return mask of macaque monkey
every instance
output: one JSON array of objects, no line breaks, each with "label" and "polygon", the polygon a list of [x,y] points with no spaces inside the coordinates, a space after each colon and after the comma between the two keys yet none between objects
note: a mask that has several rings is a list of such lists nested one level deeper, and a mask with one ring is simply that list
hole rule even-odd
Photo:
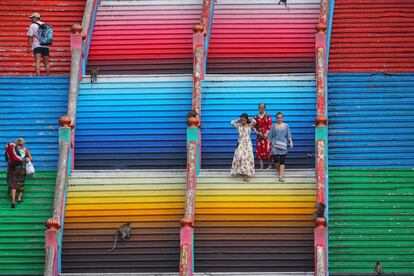
[{"label": "macaque monkey", "polygon": [[279,5],[282,3],[286,6],[284,7],[287,7],[287,0],[279,0],[278,6]]},{"label": "macaque monkey", "polygon": [[124,241],[129,239],[130,237],[132,228],[131,223],[128,223],[124,224],[117,229],[115,236],[114,243],[113,247],[109,250],[107,251],[109,252],[113,251],[116,247],[118,236],[118,234],[121,238],[121,241]]},{"label": "macaque monkey", "polygon": [[375,265],[374,272],[378,274],[376,275],[380,275],[384,273],[384,271],[379,261],[377,261]]},{"label": "macaque monkey", "polygon": [[98,66],[91,68],[91,83],[96,83],[97,81],[97,79],[99,71],[99,66]]}]

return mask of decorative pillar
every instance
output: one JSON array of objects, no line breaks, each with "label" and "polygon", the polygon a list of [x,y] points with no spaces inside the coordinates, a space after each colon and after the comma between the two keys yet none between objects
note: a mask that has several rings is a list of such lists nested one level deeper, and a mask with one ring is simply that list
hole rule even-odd
[{"label": "decorative pillar", "polygon": [[320,15],[318,24],[316,28],[315,43],[315,57],[316,95],[316,107],[315,134],[316,156],[315,162],[316,172],[316,185],[317,211],[315,215],[314,244],[315,268],[315,275],[320,276],[324,276],[328,275],[328,264],[327,259],[328,255],[327,238],[327,221],[325,215],[326,206],[328,205],[326,201],[328,168],[327,163],[328,151],[327,153],[328,139],[328,133],[327,126],[328,122],[327,111],[327,74],[326,70],[327,66],[326,61],[326,32],[328,17],[328,0],[322,0],[320,6]]},{"label": "decorative pillar", "polygon": [[54,202],[52,213],[52,217],[48,219],[45,224],[47,228],[45,235],[45,265],[44,276],[58,276],[58,269],[60,261],[58,257],[59,247],[59,232],[62,222],[64,207],[64,198],[67,180],[68,162],[70,143],[71,130],[70,127],[72,121],[68,116],[64,116],[59,119],[60,128],[59,129],[59,156],[57,173],[55,189]]},{"label": "decorative pillar", "polygon": [[201,101],[202,85],[202,81],[204,78],[204,36],[203,31],[204,33],[205,28],[204,24],[200,23],[193,27],[194,34],[193,35],[193,104],[192,102],[193,111],[197,112],[200,116],[201,112]]}]

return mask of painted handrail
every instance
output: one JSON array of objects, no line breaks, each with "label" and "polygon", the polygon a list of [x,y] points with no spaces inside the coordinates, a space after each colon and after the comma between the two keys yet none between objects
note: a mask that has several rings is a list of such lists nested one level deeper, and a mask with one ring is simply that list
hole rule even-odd
[{"label": "painted handrail", "polygon": [[[67,115],[60,118],[59,122],[61,127],[59,129],[59,155],[53,208],[52,215],[45,223],[47,229],[45,235],[45,259],[44,276],[57,276],[60,271],[60,256],[63,232],[64,215],[66,200],[67,181],[71,171],[73,163],[73,157],[74,131],[79,85],[83,72],[83,63],[87,62],[82,57],[82,48],[89,49],[92,28],[96,14],[98,0],[87,0],[83,20],[85,28],[82,34],[82,26],[78,24],[72,25],[71,44],[71,65],[69,91],[68,100]],[[85,44],[83,45],[83,39]]]},{"label": "painted handrail", "polygon": [[329,0],[322,0],[320,6],[320,15],[318,24],[316,28],[315,43],[316,64],[315,68],[316,80],[316,120],[315,125],[316,161],[316,190],[317,210],[315,218],[314,241],[315,271],[314,275],[321,276],[328,275],[327,248],[327,221],[325,215],[325,210],[327,206],[326,198],[328,173],[327,160],[328,153],[327,148],[328,137],[327,132],[327,79],[326,54],[327,48],[326,31],[328,19]]},{"label": "painted handrail", "polygon": [[187,121],[188,125],[187,132],[187,163],[186,186],[185,209],[184,217],[181,221],[180,242],[180,257],[179,272],[180,276],[192,276],[194,271],[194,229],[195,201],[197,177],[200,168],[201,150],[200,118],[201,114],[201,104],[202,82],[205,75],[209,41],[213,15],[214,11],[214,0],[204,0],[203,5],[200,23],[193,27],[193,88],[192,111],[188,115]]}]

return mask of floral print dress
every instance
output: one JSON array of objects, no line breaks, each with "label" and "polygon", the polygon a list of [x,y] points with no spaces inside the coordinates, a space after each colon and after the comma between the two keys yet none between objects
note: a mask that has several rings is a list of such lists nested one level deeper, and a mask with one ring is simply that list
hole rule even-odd
[{"label": "floral print dress", "polygon": [[237,123],[238,119],[235,119],[231,123],[238,131],[238,146],[235,151],[233,159],[231,171],[231,175],[237,175],[237,174],[250,176],[255,173],[254,160],[253,149],[251,139],[250,137],[252,128],[256,122],[253,118],[251,124],[242,125]]},{"label": "floral print dress", "polygon": [[261,118],[258,114],[255,118],[256,122],[257,122],[255,126],[256,131],[262,135],[257,135],[256,140],[256,157],[262,160],[271,158],[270,157],[270,155],[271,145],[267,137],[264,136],[269,132],[269,131],[272,125],[272,119],[270,114],[265,114]]}]

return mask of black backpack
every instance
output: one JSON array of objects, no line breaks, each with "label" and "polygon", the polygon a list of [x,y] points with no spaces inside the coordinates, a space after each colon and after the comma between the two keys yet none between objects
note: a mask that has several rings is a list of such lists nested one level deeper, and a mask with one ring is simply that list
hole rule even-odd
[{"label": "black backpack", "polygon": [[51,25],[44,23],[42,24],[36,23],[39,27],[38,32],[38,36],[35,37],[39,40],[40,45],[44,46],[48,46],[52,45],[53,39],[53,30]]}]

